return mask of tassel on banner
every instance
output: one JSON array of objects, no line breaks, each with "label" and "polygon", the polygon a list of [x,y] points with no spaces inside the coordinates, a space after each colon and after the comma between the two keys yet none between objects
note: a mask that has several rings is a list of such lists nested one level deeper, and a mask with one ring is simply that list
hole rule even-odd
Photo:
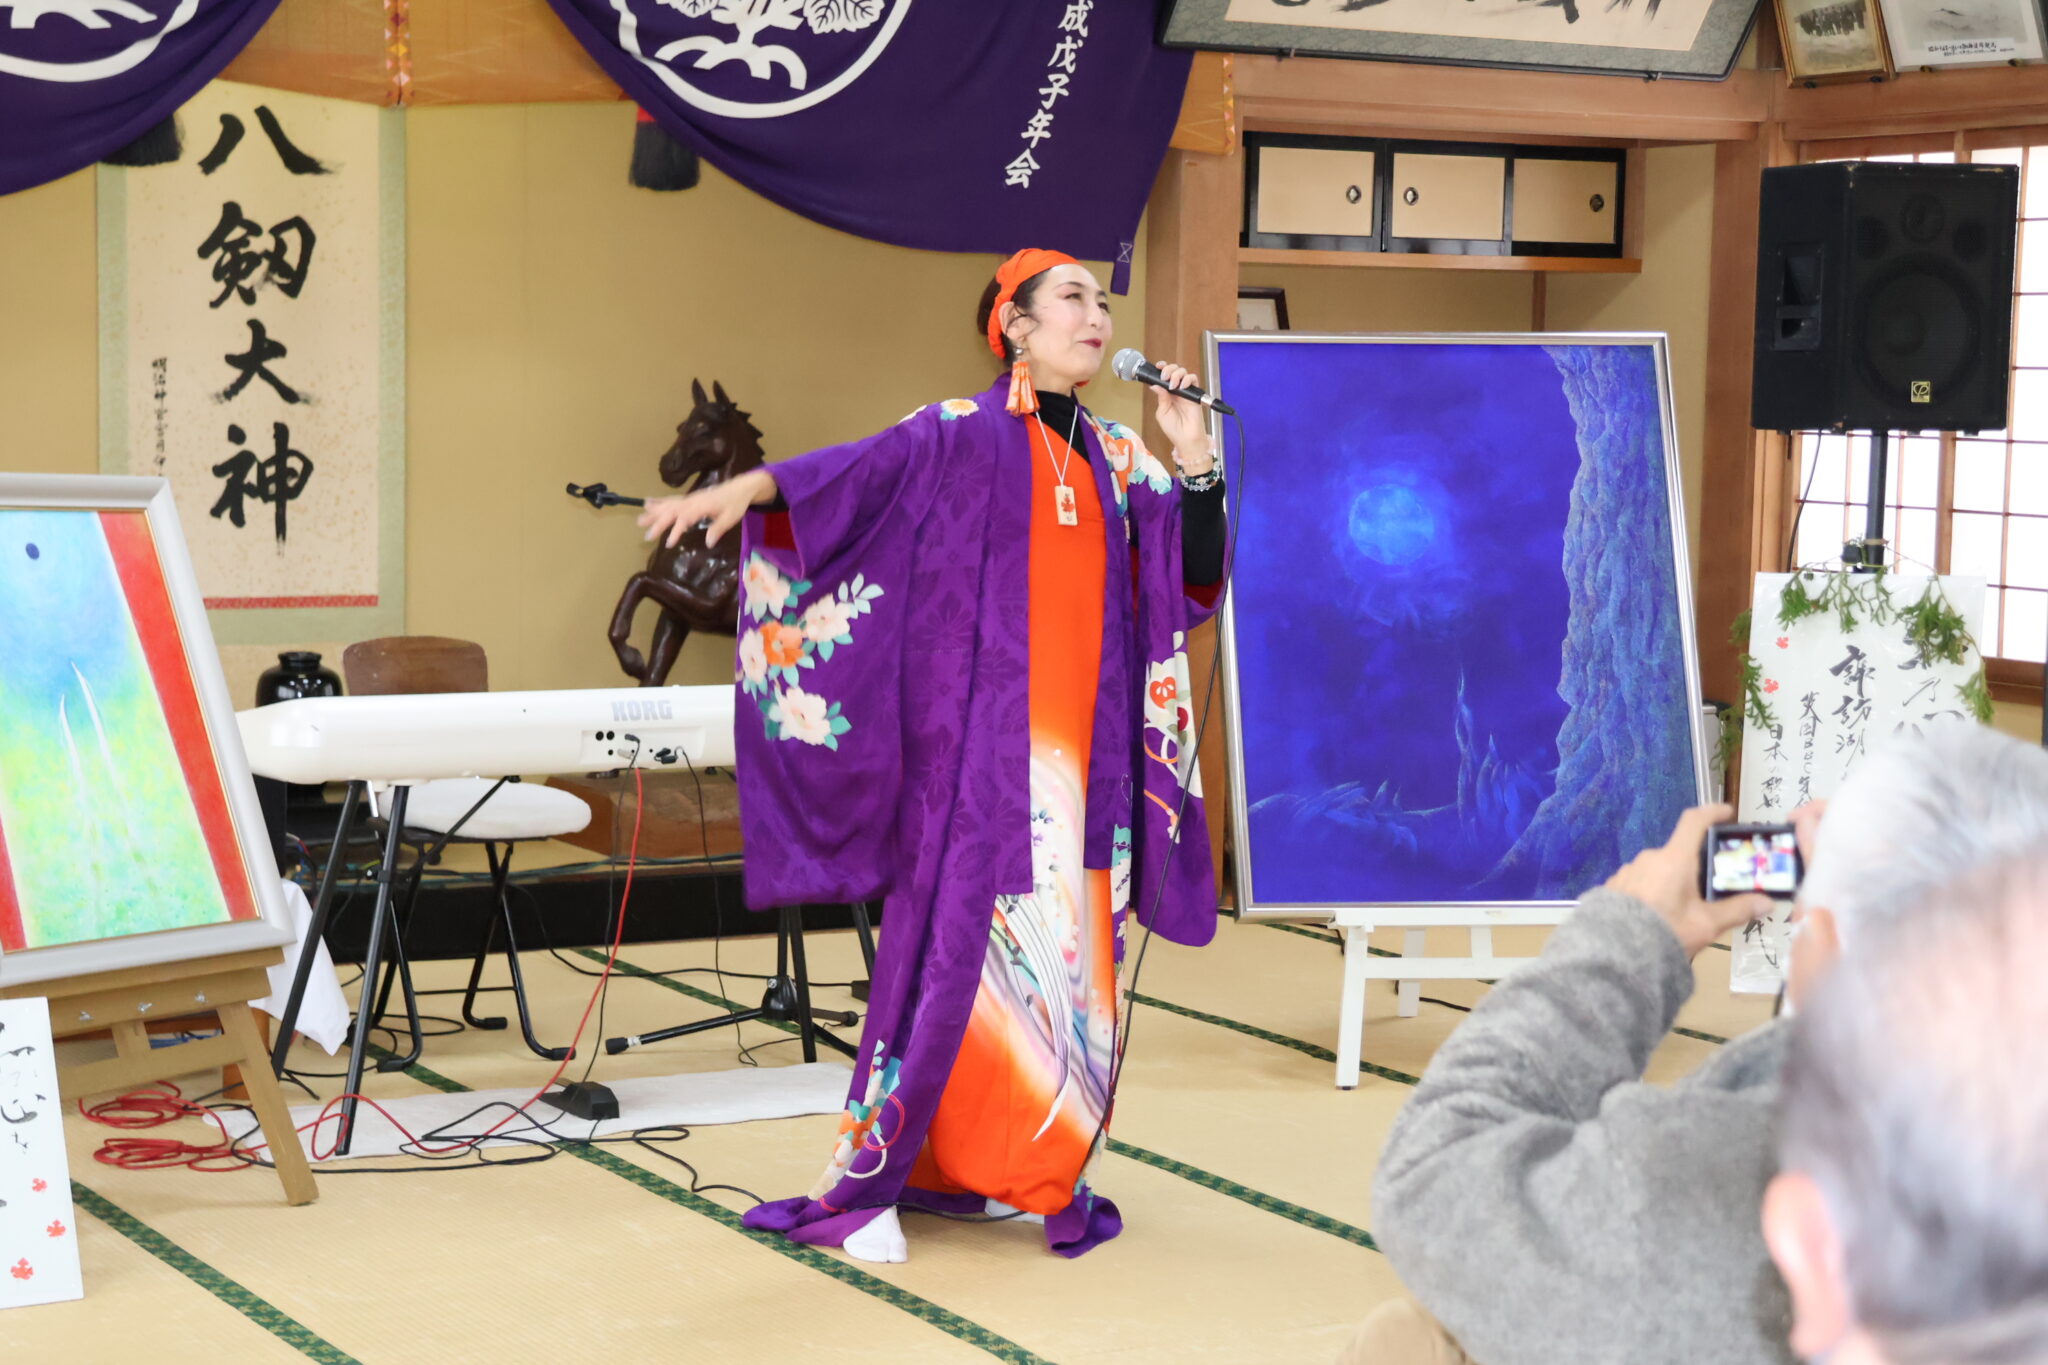
[{"label": "tassel on banner", "polygon": [[181,153],[181,142],[175,115],[170,115],[141,136],[103,159],[104,164],[123,167],[144,167],[173,163],[179,160]]},{"label": "tassel on banner", "polygon": [[639,188],[668,192],[693,188],[699,181],[699,161],[696,153],[676,139],[643,108],[638,110],[629,176],[630,184]]}]

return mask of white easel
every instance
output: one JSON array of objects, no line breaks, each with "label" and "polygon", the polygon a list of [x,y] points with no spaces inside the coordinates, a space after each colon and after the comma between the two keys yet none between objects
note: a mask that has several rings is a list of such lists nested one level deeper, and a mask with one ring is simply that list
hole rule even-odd
[{"label": "white easel", "polygon": [[[1528,957],[1498,957],[1493,954],[1492,931],[1495,927],[1556,927],[1571,910],[1572,904],[1531,903],[1415,906],[1388,905],[1351,907],[1335,912],[1329,921],[1342,937],[1345,961],[1340,1010],[1336,1084],[1341,1089],[1354,1089],[1360,1082],[1366,984],[1377,979],[1397,982],[1397,1016],[1414,1017],[1419,1011],[1422,980],[1498,980],[1532,959]],[[1429,928],[1467,929],[1471,938],[1468,957],[1426,957],[1425,931]],[[1406,928],[1401,957],[1374,957],[1369,950],[1369,935],[1381,928]],[[1718,710],[1702,705],[1694,740],[1701,755],[1715,754],[1707,738],[1719,732]],[[1700,801],[1723,801],[1724,774],[1719,757],[1709,759],[1707,783]]]},{"label": "white easel", "polygon": [[[1497,980],[1534,958],[1495,956],[1491,935],[1494,927],[1555,927],[1572,907],[1540,904],[1520,905],[1428,906],[1363,906],[1339,910],[1330,920],[1343,939],[1344,967],[1338,1034],[1336,1082],[1339,1089],[1352,1089],[1359,1085],[1367,982],[1385,980],[1397,982],[1397,1012],[1403,1018],[1418,1014],[1423,980]],[[1428,928],[1467,929],[1471,938],[1467,957],[1426,957],[1424,936]],[[1402,957],[1376,957],[1369,950],[1369,936],[1379,928],[1405,928]]]}]

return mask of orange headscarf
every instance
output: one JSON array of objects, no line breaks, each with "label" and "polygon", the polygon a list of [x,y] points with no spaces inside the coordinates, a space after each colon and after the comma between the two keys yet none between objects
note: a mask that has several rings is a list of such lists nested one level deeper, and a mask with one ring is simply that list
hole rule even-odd
[{"label": "orange headscarf", "polygon": [[1028,248],[1019,251],[1006,260],[998,269],[995,276],[999,289],[989,316],[988,339],[991,350],[999,360],[1005,358],[1004,333],[1001,317],[1003,305],[1014,301],[1015,292],[1021,284],[1043,271],[1062,265],[1078,265],[1078,260],[1064,253],[1045,249]]}]

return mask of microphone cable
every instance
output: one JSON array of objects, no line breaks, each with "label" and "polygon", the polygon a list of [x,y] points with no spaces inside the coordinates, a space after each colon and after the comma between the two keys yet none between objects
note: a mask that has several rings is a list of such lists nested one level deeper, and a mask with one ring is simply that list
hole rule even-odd
[{"label": "microphone cable", "polygon": [[[1227,527],[1223,574],[1217,586],[1216,609],[1211,619],[1217,622],[1217,636],[1190,745],[1184,759],[1187,774],[1172,824],[1176,835],[1168,844],[1161,861],[1159,877],[1150,912],[1140,920],[1143,931],[1129,975],[1119,986],[1123,998],[1116,1038],[1116,1047],[1102,1116],[1083,1163],[1084,1171],[1105,1139],[1117,1095],[1135,1015],[1137,987],[1144,961],[1155,932],[1153,926],[1164,900],[1174,853],[1188,833],[1183,820],[1195,786],[1199,783],[1199,757],[1213,707],[1223,654],[1221,619],[1236,566],[1237,541],[1241,530],[1245,467],[1248,448],[1242,417],[1231,413],[1237,432],[1237,474],[1227,477]],[[1226,463],[1227,451],[1218,451],[1219,464]],[[1208,837],[1206,822],[1199,832],[1205,842]],[[1214,869],[1220,885],[1221,868]]]}]

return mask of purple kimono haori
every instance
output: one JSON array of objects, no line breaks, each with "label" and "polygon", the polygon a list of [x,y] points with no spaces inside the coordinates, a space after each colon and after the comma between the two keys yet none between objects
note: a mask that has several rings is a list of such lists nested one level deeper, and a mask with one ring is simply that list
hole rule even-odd
[{"label": "purple kimono haori", "polygon": [[1210,614],[1216,592],[1184,583],[1183,522],[1213,524],[1221,576],[1221,487],[1187,494],[1129,430],[1046,393],[1046,412],[1020,417],[1005,409],[1006,380],[977,397],[930,404],[879,435],[773,466],[786,511],[752,512],[745,522],[737,745],[748,904],[756,908],[808,902],[886,902],[860,1054],[835,1150],[809,1195],[756,1207],[746,1223],[836,1247],[896,1205],[956,1214],[1041,1214],[1052,1249],[1074,1257],[1120,1232],[1118,1211],[1082,1179],[1109,1117],[1116,1039],[1116,976],[1127,912],[1176,943],[1203,945],[1216,931],[1216,897],[1193,748],[1186,633]]}]

